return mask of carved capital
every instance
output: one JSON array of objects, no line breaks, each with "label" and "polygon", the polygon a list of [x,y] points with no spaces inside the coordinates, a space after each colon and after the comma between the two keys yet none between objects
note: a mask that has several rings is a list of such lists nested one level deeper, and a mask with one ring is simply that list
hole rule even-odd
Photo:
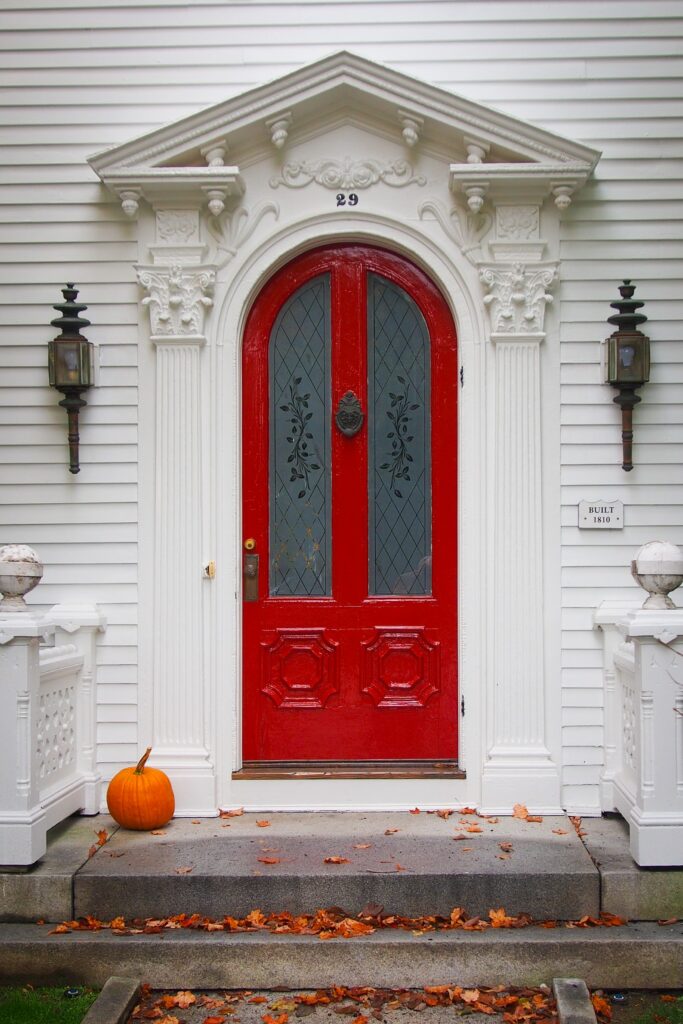
[{"label": "carved capital", "polygon": [[521,338],[532,340],[542,340],[545,335],[543,330],[546,305],[553,301],[549,291],[557,281],[557,269],[556,265],[533,266],[529,268],[522,264],[516,263],[508,267],[492,266],[480,268],[480,279],[486,290],[484,301],[488,308],[491,320],[492,340]]},{"label": "carved capital", "polygon": [[189,267],[176,263],[166,269],[159,267],[137,267],[138,282],[149,293],[141,302],[149,308],[152,338],[156,340],[167,339],[204,341],[203,329],[205,313],[213,304],[212,296],[216,277],[215,269],[207,267]]}]

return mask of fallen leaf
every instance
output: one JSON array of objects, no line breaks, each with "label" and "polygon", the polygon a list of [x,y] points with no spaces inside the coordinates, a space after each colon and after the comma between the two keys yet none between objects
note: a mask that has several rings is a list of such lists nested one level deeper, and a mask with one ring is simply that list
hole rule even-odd
[{"label": "fallen leaf", "polygon": [[174,1005],[178,1006],[179,1008],[186,1009],[190,1006],[196,1003],[196,996],[190,991],[182,990],[177,992],[174,998]]},{"label": "fallen leaf", "polygon": [[665,1002],[673,1002],[677,1001],[678,997],[672,994],[660,994],[660,1001]]},{"label": "fallen leaf", "polygon": [[170,1015],[166,1015],[158,1020],[158,1024],[180,1024],[179,1020],[176,1016]]},{"label": "fallen leaf", "polygon": [[192,866],[182,866],[175,869],[175,873],[181,875],[185,875],[190,873],[194,870]]},{"label": "fallen leaf", "polygon": [[221,810],[219,814],[219,818],[228,818],[240,816],[244,814],[244,807],[236,807],[238,808],[231,809]]},{"label": "fallen leaf", "polygon": [[281,863],[281,858],[273,857],[260,857],[256,859],[261,863],[272,865]]},{"label": "fallen leaf", "polygon": [[461,833],[457,833],[451,838],[456,841],[464,840],[468,837]]},{"label": "fallen leaf", "polygon": [[473,1003],[478,1001],[480,994],[479,989],[474,989],[472,990],[464,990],[461,994],[460,998],[466,1003]]},{"label": "fallen leaf", "polygon": [[225,1016],[220,1016],[215,1015],[204,1018],[203,1024],[224,1024],[225,1020],[226,1020]]},{"label": "fallen leaf", "polygon": [[507,853],[513,852],[514,848],[512,842],[502,842],[498,844],[501,850]]},{"label": "fallen leaf", "polygon": [[161,835],[166,835],[166,831],[161,829],[157,829],[152,831],[151,834],[156,836]]},{"label": "fallen leaf", "polygon": [[108,839],[108,833],[106,829],[101,829],[103,830],[96,831],[97,839],[97,845],[100,846],[104,845]]},{"label": "fallen leaf", "polygon": [[274,1017],[270,1014],[266,1014],[262,1016],[262,1021],[266,1024],[287,1024],[289,1017],[288,1012],[284,1012],[279,1015],[280,1016]]},{"label": "fallen leaf", "polygon": [[556,829],[552,829],[553,834],[560,835],[565,835],[569,833],[567,831],[560,828]]},{"label": "fallen leaf", "polygon": [[369,1018],[361,1014],[354,1018],[351,1024],[368,1024]]},{"label": "fallen leaf", "polygon": [[604,997],[597,994],[596,992],[591,995],[591,1000],[594,1010],[599,1014],[609,1020],[612,1015],[612,1009],[611,1005]]},{"label": "fallen leaf", "polygon": [[484,829],[475,824],[466,826],[466,831],[469,833],[482,833]]},{"label": "fallen leaf", "polygon": [[416,808],[410,810],[409,813],[413,815],[418,815],[421,813],[420,809],[416,807]]},{"label": "fallen leaf", "polygon": [[467,847],[463,847],[462,850],[464,852],[472,852],[473,848]]},{"label": "fallen leaf", "polygon": [[477,813],[476,809],[468,806],[460,810],[459,813],[463,815],[472,815]]},{"label": "fallen leaf", "polygon": [[399,872],[407,870],[406,868],[402,866],[398,863],[396,863],[395,868],[395,872]]},{"label": "fallen leaf", "polygon": [[202,822],[199,820],[193,820],[190,822],[194,825],[200,825]]},{"label": "fallen leaf", "polygon": [[51,930],[48,934],[61,934],[70,933],[71,929],[63,923],[62,924],[58,924],[55,928]]},{"label": "fallen leaf", "polygon": [[385,830],[384,835],[391,835],[399,832],[400,830],[397,828],[389,828]]},{"label": "fallen leaf", "polygon": [[354,844],[353,847],[355,849],[367,849],[372,848],[373,844],[369,843],[360,843],[358,844]]},{"label": "fallen leaf", "polygon": [[269,822],[271,821],[263,820],[259,820],[261,821],[256,821],[256,825],[261,828],[269,827],[271,823]]},{"label": "fallen leaf", "polygon": [[527,815],[526,822],[533,823],[542,823],[544,819],[542,816],[532,815]]},{"label": "fallen leaf", "polygon": [[666,919],[658,920],[658,925],[663,926],[667,926],[672,925],[678,923],[678,918],[670,918]]},{"label": "fallen leaf", "polygon": [[258,1004],[265,1003],[268,1001],[267,997],[263,996],[256,995],[249,998],[248,1002],[252,1004]]},{"label": "fallen leaf", "polygon": [[528,816],[528,810],[526,806],[522,804],[516,803],[513,808],[513,817],[523,820],[526,820]]},{"label": "fallen leaf", "polygon": [[90,847],[87,855],[88,859],[92,858],[97,852],[99,848],[99,846],[95,844]]},{"label": "fallen leaf", "polygon": [[450,809],[442,809],[436,811],[437,816],[445,820],[449,818],[454,812]]},{"label": "fallen leaf", "polygon": [[341,864],[350,863],[349,859],[336,855],[324,858],[323,863],[330,864]]}]

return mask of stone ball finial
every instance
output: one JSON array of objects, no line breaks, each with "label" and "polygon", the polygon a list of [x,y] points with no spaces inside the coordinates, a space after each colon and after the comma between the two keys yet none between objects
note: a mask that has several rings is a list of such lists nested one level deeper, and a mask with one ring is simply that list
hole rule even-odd
[{"label": "stone ball finial", "polygon": [[11,544],[0,547],[0,592],[3,596],[0,606],[0,614],[30,611],[23,596],[37,586],[43,576],[43,565],[37,553],[27,545],[19,544]]},{"label": "stone ball finial", "polygon": [[672,609],[677,607],[668,595],[683,583],[683,553],[677,545],[666,541],[653,541],[645,544],[640,548],[631,564],[631,572],[634,579],[650,595],[643,604],[643,608],[656,609]]}]

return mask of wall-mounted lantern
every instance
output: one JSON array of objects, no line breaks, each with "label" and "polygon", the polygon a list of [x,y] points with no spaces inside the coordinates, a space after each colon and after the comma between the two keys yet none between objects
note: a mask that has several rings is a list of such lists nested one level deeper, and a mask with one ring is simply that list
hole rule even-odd
[{"label": "wall-mounted lantern", "polygon": [[648,319],[644,314],[636,312],[645,303],[632,299],[635,288],[628,279],[619,288],[621,299],[609,304],[619,312],[607,318],[608,322],[616,326],[617,330],[607,339],[607,382],[620,391],[612,400],[620,406],[622,413],[622,439],[623,457],[622,468],[626,471],[632,470],[632,448],[633,432],[632,419],[633,407],[642,400],[634,391],[649,380],[650,362],[649,338],[636,329]]},{"label": "wall-mounted lantern", "polygon": [[63,315],[51,321],[52,326],[61,329],[61,334],[48,343],[49,351],[49,383],[65,396],[58,404],[68,412],[68,436],[70,459],[70,472],[74,474],[80,472],[79,457],[79,438],[78,421],[80,409],[88,403],[80,396],[93,384],[93,344],[80,334],[80,329],[89,326],[90,321],[78,315],[88,307],[75,302],[78,292],[70,282],[62,291],[65,302],[52,306]]}]

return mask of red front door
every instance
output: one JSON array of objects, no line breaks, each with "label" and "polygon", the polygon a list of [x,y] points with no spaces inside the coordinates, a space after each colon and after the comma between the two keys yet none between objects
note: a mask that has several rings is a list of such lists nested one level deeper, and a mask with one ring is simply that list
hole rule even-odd
[{"label": "red front door", "polygon": [[453,321],[443,297],[425,274],[406,260],[381,249],[342,244],[306,253],[279,271],[262,290],[248,317],[243,350],[243,517],[245,572],[243,619],[243,755],[245,762],[333,762],[456,759],[457,753],[456,544],[456,339]]}]

